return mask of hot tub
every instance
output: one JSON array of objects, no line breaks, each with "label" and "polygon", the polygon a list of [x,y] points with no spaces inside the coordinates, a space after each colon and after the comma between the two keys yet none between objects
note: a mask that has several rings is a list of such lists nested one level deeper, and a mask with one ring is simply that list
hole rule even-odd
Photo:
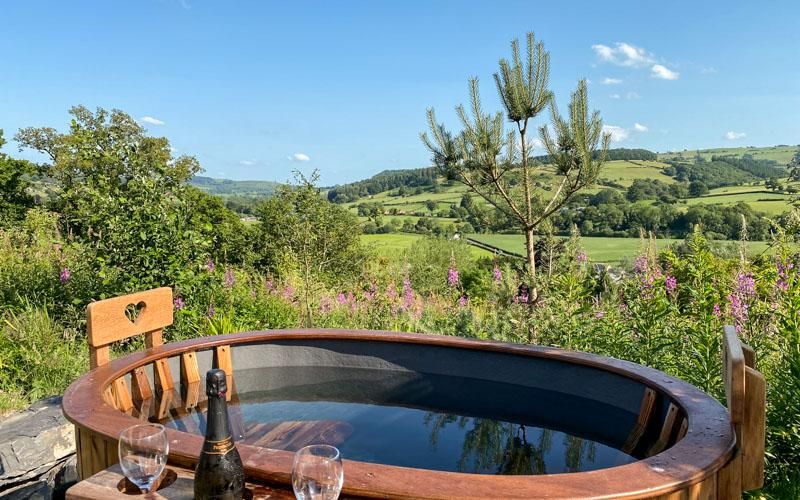
[{"label": "hot tub", "polygon": [[116,441],[119,431],[142,420],[159,421],[169,427],[170,463],[193,468],[199,454],[205,424],[202,375],[210,367],[221,367],[229,374],[231,390],[229,408],[233,430],[249,479],[290,485],[292,452],[305,444],[325,442],[340,447],[345,459],[344,496],[390,498],[674,498],[735,498],[730,486],[732,471],[737,470],[736,435],[726,408],[690,384],[643,366],[606,357],[551,348],[482,341],[425,334],[330,330],[286,330],[243,333],[195,339],[159,346],[112,361],[75,381],[63,395],[64,414],[76,425],[80,473],[84,478],[116,462]]}]

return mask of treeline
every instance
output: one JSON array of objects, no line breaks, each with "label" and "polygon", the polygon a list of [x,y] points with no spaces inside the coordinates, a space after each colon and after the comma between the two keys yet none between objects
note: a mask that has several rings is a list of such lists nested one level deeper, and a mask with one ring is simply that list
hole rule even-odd
[{"label": "treeline", "polygon": [[712,161],[721,161],[729,164],[741,170],[748,172],[757,177],[764,179],[772,177],[783,177],[787,175],[786,170],[779,167],[776,161],[767,159],[759,160],[754,159],[751,154],[745,154],[740,158],[728,155],[722,156],[712,155]]},{"label": "treeline", "polygon": [[[645,161],[657,161],[658,157],[657,153],[645,149],[625,148],[616,148],[607,150],[606,160],[611,161],[623,160],[626,161],[636,160]],[[549,155],[542,155],[534,157],[534,160],[544,164],[550,163],[550,159]],[[596,160],[600,152],[596,151],[593,156]]]},{"label": "treeline", "polygon": [[403,187],[407,188],[426,187],[436,185],[438,174],[436,167],[418,169],[384,171],[370,178],[352,183],[334,187],[329,190],[327,196],[329,201],[336,203],[346,203],[358,200],[360,198]]},{"label": "treeline", "polygon": [[754,240],[763,240],[769,236],[770,225],[763,213],[757,212],[744,202],[740,202],[734,205],[710,205],[698,204],[683,210],[674,204],[659,202],[652,204],[630,201],[615,190],[605,189],[593,195],[583,196],[573,202],[568,210],[564,210],[555,216],[553,220],[554,227],[560,232],[567,232],[574,226],[578,227],[583,236],[610,236],[621,237],[636,236],[641,229],[664,235],[668,234],[677,237],[683,237],[690,233],[694,224],[699,224],[716,239],[738,239],[742,231],[742,216],[746,220],[748,237]]}]

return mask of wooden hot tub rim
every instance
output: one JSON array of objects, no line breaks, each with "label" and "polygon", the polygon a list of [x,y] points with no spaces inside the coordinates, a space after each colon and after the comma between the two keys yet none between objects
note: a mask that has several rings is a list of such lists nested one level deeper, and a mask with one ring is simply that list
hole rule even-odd
[{"label": "wooden hot tub rim", "polygon": [[[521,497],[579,498],[648,498],[681,490],[714,478],[717,472],[734,456],[735,440],[728,413],[721,404],[692,385],[648,367],[612,358],[549,347],[511,344],[438,335],[356,330],[322,329],[293,329],[248,332],[192,339],[159,346],[125,356],[89,372],[71,384],[64,394],[63,407],[65,416],[79,428],[116,442],[119,430],[139,422],[136,418],[119,411],[104,401],[103,392],[117,379],[158,359],[227,345],[231,346],[282,340],[345,340],[407,343],[489,351],[556,360],[605,370],[637,381],[670,397],[687,415],[687,430],[685,437],[659,454],[629,464],[586,472],[525,476],[482,475],[409,468],[346,460],[345,493],[362,497],[431,498],[516,496]],[[248,476],[261,480],[289,484],[293,453],[238,444]],[[201,436],[168,429],[171,462],[189,468],[195,464],[202,442]]]}]

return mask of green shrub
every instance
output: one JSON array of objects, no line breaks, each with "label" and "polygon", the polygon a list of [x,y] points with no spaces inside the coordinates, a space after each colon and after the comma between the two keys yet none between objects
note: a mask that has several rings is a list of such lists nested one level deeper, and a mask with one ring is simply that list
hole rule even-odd
[{"label": "green shrub", "polygon": [[[0,404],[18,403],[23,401],[28,403],[47,396],[61,394],[72,381],[88,369],[88,353],[85,342],[76,340],[76,332],[64,329],[51,318],[46,308],[26,304],[17,311],[6,311],[2,316],[0,327],[0,392],[5,396],[0,400]],[[10,402],[7,395],[17,395]]]}]

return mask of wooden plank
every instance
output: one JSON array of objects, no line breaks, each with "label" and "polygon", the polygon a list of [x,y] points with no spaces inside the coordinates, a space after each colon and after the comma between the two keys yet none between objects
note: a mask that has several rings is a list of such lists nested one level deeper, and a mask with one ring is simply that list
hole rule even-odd
[{"label": "wooden plank", "polygon": [[187,386],[191,384],[199,383],[201,379],[200,378],[199,370],[195,352],[186,352],[181,355],[181,384]]},{"label": "wooden plank", "polygon": [[110,406],[116,408],[116,402],[112,393],[111,387],[110,385],[106,387],[105,387],[102,393],[104,402]]},{"label": "wooden plank", "polygon": [[[141,497],[133,485],[127,484],[119,465],[114,465],[82,481],[71,487],[66,493],[66,500],[122,500]],[[179,500],[189,500],[194,497],[193,486],[194,475],[192,470],[174,466],[170,464],[162,475],[161,484],[156,491],[145,498],[156,500],[164,499]],[[247,481],[245,485],[247,491],[245,498],[256,500],[294,500],[294,495],[289,487],[268,486]],[[121,491],[119,485],[124,485]]]},{"label": "wooden plank", "polygon": [[162,421],[168,417],[173,406],[173,399],[175,392],[174,390],[159,391],[156,397],[157,408],[156,415],[158,421]]},{"label": "wooden plank", "polygon": [[[155,289],[107,299],[91,303],[87,307],[87,330],[89,345],[93,347],[99,347],[140,334],[162,329],[173,323],[172,289],[168,287]],[[131,321],[126,315],[126,308],[130,305],[139,305],[143,307],[135,321]]]},{"label": "wooden plank", "polygon": [[678,431],[676,435],[676,442],[684,438],[685,437],[688,430],[688,419],[684,417],[684,418],[681,419],[681,423],[679,427]]},{"label": "wooden plank", "polygon": [[747,344],[740,342],[742,349],[746,366],[751,368],[755,368],[755,353],[753,348]]},{"label": "wooden plank", "polygon": [[722,468],[718,473],[717,488],[717,498],[720,500],[737,500],[741,498],[742,489],[741,478],[741,453],[737,450],[736,454],[731,461]]},{"label": "wooden plank", "polygon": [[232,394],[234,393],[233,380],[233,370],[231,350],[230,345],[226,345],[222,346],[216,346],[214,353],[214,366],[219,369],[222,369],[226,374],[226,378],[228,390],[226,394],[226,400],[231,401]]},{"label": "wooden plank", "polygon": [[723,357],[723,364],[725,388],[728,411],[737,437],[737,441],[741,442],[741,429],[744,416],[745,367],[745,360],[742,348],[734,327],[730,326],[724,326]]},{"label": "wooden plank", "polygon": [[742,463],[742,490],[747,491],[763,487],[764,478],[766,395],[766,384],[764,376],[752,368],[746,367],[745,389],[744,418],[742,425],[741,457]]},{"label": "wooden plank", "polygon": [[660,434],[657,440],[648,450],[648,457],[659,453],[664,450],[667,446],[675,426],[676,420],[680,412],[679,408],[674,403],[670,403],[662,427]]},{"label": "wooden plank", "polygon": [[145,370],[143,367],[138,367],[132,372],[131,383],[131,390],[133,401],[138,404],[145,400],[151,399],[153,395],[149,379]]},{"label": "wooden plank", "polygon": [[717,482],[716,475],[713,475],[699,483],[694,484],[685,490],[685,498],[688,500],[716,500],[717,496]]},{"label": "wooden plank", "polygon": [[80,432],[81,468],[82,477],[88,477],[106,468],[107,458],[107,450],[105,440],[92,434],[91,432],[82,428]]},{"label": "wooden plank", "polygon": [[155,386],[157,392],[171,392],[174,388],[174,383],[168,361],[165,357],[154,361],[153,365],[155,377]]},{"label": "wooden plank", "polygon": [[628,454],[632,454],[638,444],[648,425],[655,406],[656,396],[656,392],[647,386],[644,391],[640,407],[640,411],[636,422],[627,439],[622,448],[622,451]]},{"label": "wooden plank", "polygon": [[102,366],[106,364],[110,361],[110,352],[108,346],[95,347],[89,346],[90,362],[90,368],[94,368],[98,366]]},{"label": "wooden plank", "polygon": [[195,382],[184,386],[183,407],[187,410],[193,409],[198,405],[200,393],[201,384],[199,382]]},{"label": "wooden plank", "polygon": [[116,404],[116,408],[124,413],[129,414],[131,413],[134,406],[131,395],[124,377],[119,377],[112,383],[111,390]]},{"label": "wooden plank", "polygon": [[163,330],[160,328],[146,333],[145,340],[145,345],[147,349],[152,348],[163,344]]}]

